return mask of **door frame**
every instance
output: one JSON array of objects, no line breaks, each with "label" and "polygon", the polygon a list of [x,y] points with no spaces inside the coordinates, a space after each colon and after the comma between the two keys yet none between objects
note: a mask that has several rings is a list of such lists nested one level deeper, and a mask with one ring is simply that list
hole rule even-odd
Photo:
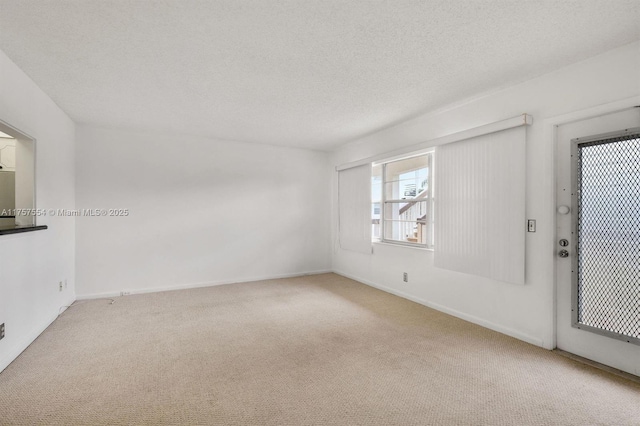
[{"label": "door frame", "polygon": [[550,196],[550,212],[553,218],[552,222],[553,226],[553,239],[551,242],[553,261],[553,286],[552,291],[553,297],[552,344],[550,349],[557,348],[557,324],[558,290],[557,273],[559,258],[557,255],[556,244],[559,237],[557,234],[557,218],[556,205],[557,195],[556,186],[558,161],[557,156],[558,141],[557,134],[557,128],[561,125],[597,117],[614,113],[627,109],[635,107],[640,107],[640,96],[634,96],[628,98],[569,113],[551,117],[544,119],[543,123],[545,140],[551,141],[552,145],[551,153],[553,168],[552,190]]}]

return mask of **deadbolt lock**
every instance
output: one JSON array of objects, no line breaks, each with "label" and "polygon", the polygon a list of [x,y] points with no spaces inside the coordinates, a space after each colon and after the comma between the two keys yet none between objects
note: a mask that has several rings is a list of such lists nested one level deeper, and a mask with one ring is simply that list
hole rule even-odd
[{"label": "deadbolt lock", "polygon": [[566,239],[560,239],[559,241],[559,245],[563,247],[565,247],[569,245],[569,241]]}]

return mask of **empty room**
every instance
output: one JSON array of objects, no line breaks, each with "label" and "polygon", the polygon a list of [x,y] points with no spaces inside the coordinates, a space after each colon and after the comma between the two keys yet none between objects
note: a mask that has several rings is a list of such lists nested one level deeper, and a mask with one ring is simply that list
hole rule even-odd
[{"label": "empty room", "polygon": [[640,425],[640,2],[636,0],[0,0],[0,425]]}]

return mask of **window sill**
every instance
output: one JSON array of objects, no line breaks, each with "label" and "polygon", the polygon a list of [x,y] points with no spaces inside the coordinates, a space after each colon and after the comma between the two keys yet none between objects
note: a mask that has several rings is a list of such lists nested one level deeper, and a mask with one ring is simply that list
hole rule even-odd
[{"label": "window sill", "polygon": [[4,228],[0,228],[0,235],[5,235],[12,234],[29,232],[48,229],[48,225],[40,225],[38,226],[26,226],[20,227]]},{"label": "window sill", "polygon": [[433,252],[434,250],[435,249],[431,248],[409,245],[410,244],[392,243],[383,241],[375,240],[371,244],[377,245],[381,245],[387,247],[395,247],[406,248],[415,250]]}]

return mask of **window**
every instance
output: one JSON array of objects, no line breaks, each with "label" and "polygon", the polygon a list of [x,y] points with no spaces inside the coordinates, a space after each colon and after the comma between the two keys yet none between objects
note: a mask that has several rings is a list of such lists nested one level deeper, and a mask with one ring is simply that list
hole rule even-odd
[{"label": "window", "polygon": [[20,228],[31,227],[35,226],[34,195],[34,179],[34,149],[35,141],[7,124],[0,121],[0,231],[13,230]]},{"label": "window", "polygon": [[[339,238],[353,234],[364,247],[371,249],[371,240],[399,245],[433,249],[433,265],[438,268],[485,277],[498,281],[521,284],[525,282],[525,239],[526,127],[532,123],[532,117],[526,113],[518,116],[461,131],[387,153],[387,158],[377,155],[336,167],[340,187],[338,201],[341,214],[338,221]],[[347,173],[341,179],[342,173],[355,167],[363,172],[350,184]],[[352,208],[350,202],[357,197],[357,207]]]},{"label": "window", "polygon": [[374,163],[372,169],[372,216],[372,239],[379,241],[430,248],[434,246],[433,212],[433,151],[414,156],[388,162]]}]

